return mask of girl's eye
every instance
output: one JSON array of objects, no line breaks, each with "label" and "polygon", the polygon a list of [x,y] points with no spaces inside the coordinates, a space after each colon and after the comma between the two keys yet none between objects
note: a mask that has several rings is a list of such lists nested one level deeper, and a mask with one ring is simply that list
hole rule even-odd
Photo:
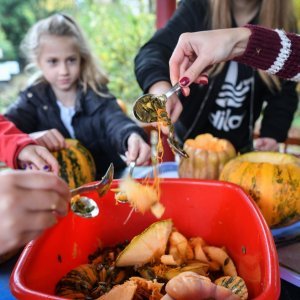
[{"label": "girl's eye", "polygon": [[71,63],[73,63],[77,62],[77,58],[75,57],[71,57],[67,60]]},{"label": "girl's eye", "polygon": [[47,60],[47,63],[51,65],[55,65],[57,62],[57,60],[55,59],[51,59]]}]

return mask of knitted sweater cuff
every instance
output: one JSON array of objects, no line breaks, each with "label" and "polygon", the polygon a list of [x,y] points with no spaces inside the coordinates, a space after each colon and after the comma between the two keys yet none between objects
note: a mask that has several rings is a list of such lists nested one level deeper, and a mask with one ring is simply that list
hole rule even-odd
[{"label": "knitted sweater cuff", "polygon": [[260,26],[248,24],[244,26],[248,28],[252,31],[246,50],[243,55],[235,58],[236,61],[255,67],[255,68],[264,70],[269,74],[290,79],[297,79],[295,77],[300,71],[297,62],[300,62],[300,44],[299,37],[294,34],[288,34],[279,29],[273,30]]}]

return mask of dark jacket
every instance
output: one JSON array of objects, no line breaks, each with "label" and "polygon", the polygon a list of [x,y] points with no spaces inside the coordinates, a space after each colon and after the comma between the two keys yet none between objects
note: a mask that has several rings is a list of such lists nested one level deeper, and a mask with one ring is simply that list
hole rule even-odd
[{"label": "dark jacket", "polygon": [[[145,131],[123,113],[113,96],[106,98],[98,95],[90,89],[85,94],[80,90],[77,95],[75,108],[76,112],[72,120],[75,136],[93,155],[96,165],[98,178],[103,175],[112,161],[114,165],[116,173],[127,167],[118,154],[123,154],[127,148],[127,140],[130,134],[134,133],[138,133],[145,139]],[[14,123],[21,130],[26,133],[47,130],[55,128],[66,138],[70,138],[70,134],[64,125],[60,117],[60,110],[57,104],[55,95],[49,84],[45,83],[41,83],[32,86],[21,92],[19,98],[7,111],[5,116]]]},{"label": "dark jacket", "polygon": [[[225,138],[231,141],[239,152],[243,152],[252,148],[253,126],[263,110],[263,118],[260,133],[260,137],[271,137],[281,143],[285,140],[298,104],[298,97],[295,89],[296,83],[282,81],[282,90],[278,92],[271,92],[255,70],[250,67],[234,62],[228,62],[220,73],[215,78],[210,77],[208,86],[191,85],[191,95],[186,98],[179,96],[183,105],[183,111],[175,125],[176,133],[179,139],[183,142],[189,138],[194,138],[197,134],[209,132],[218,137]],[[183,0],[165,27],[159,30],[155,34],[140,50],[135,59],[135,69],[136,77],[145,94],[151,85],[159,81],[169,81],[169,60],[180,35],[185,32],[192,32],[211,29],[209,4],[207,0]],[[256,23],[257,17],[251,22]]]}]

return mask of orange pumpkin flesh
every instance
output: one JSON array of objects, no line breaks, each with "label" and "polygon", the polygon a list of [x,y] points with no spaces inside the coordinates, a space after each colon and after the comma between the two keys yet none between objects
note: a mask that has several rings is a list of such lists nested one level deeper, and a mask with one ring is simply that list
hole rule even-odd
[{"label": "orange pumpkin flesh", "polygon": [[187,159],[183,159],[180,161],[178,173],[181,178],[215,179],[218,179],[220,172],[228,160],[236,156],[236,152],[232,144],[228,141],[224,139],[219,139],[214,137],[210,134],[202,134],[193,139],[188,139],[184,144],[184,149],[190,157]]},{"label": "orange pumpkin flesh", "polygon": [[286,225],[292,223],[300,218],[300,160],[292,155],[274,152],[251,152],[237,157],[226,164],[220,175],[220,180],[228,181],[240,185],[253,199],[257,204],[266,220],[268,225],[272,227]]}]

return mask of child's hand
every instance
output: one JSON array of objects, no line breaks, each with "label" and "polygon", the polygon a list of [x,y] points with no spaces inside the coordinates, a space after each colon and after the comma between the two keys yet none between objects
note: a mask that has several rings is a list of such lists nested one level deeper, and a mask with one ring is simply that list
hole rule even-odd
[{"label": "child's hand", "polygon": [[18,164],[22,169],[26,169],[28,168],[34,170],[52,171],[56,174],[58,174],[59,170],[59,165],[57,161],[53,155],[44,147],[36,145],[27,145],[20,151],[17,160],[18,158]]},{"label": "child's hand", "polygon": [[0,173],[0,235],[0,254],[6,253],[7,251],[19,248],[38,236],[44,230],[56,224],[58,215],[66,215],[68,210],[68,204],[70,197],[70,193],[67,184],[57,176],[51,173],[36,171],[31,172],[19,171],[12,171],[6,172],[4,171]]},{"label": "child's hand", "polygon": [[53,151],[58,151],[62,149],[67,148],[67,145],[64,136],[56,129],[52,129],[48,130],[42,131],[32,133],[31,132],[30,137],[34,140],[40,145],[46,147],[48,150]]},{"label": "child's hand", "polygon": [[142,139],[142,137],[135,133],[133,133],[129,136],[128,141],[128,151],[124,154],[126,155],[127,163],[131,162],[132,161],[136,161],[136,165],[148,165],[151,154],[150,146]]}]

